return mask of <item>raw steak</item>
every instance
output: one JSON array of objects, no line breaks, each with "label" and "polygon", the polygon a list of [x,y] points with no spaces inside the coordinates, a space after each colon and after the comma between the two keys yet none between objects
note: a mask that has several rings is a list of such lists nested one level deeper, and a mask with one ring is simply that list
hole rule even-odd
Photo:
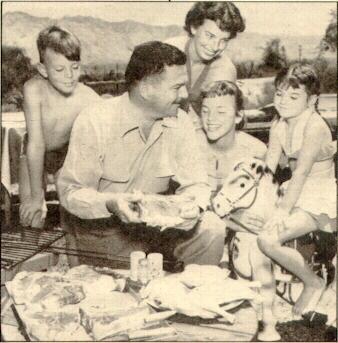
[{"label": "raw steak", "polygon": [[93,296],[105,294],[109,296],[112,291],[123,291],[125,287],[125,279],[115,279],[111,276],[98,273],[94,269],[94,267],[86,265],[80,265],[72,268],[66,273],[65,278],[69,280],[73,283],[78,283],[82,285],[87,296]]},{"label": "raw steak", "polygon": [[33,338],[40,341],[87,341],[91,340],[89,336],[86,333],[84,329],[80,324],[80,316],[77,308],[69,308],[66,310],[54,310],[53,312],[39,311],[34,312],[32,311],[26,311],[20,314],[26,325],[29,335]]},{"label": "raw steak", "polygon": [[180,216],[183,205],[190,205],[194,203],[194,198],[177,195],[167,195],[169,196],[154,194],[141,194],[141,200],[137,203],[140,214],[140,219],[149,226],[154,227],[159,227],[163,229],[170,227],[174,227],[182,224],[185,220]]},{"label": "raw steak", "polygon": [[100,309],[94,307],[82,305],[80,309],[81,323],[88,334],[89,332],[95,341],[101,340],[110,336],[113,336],[126,331],[139,329],[144,325],[143,318],[150,314],[149,307],[134,307],[116,310],[114,312],[114,308],[109,309],[104,307]]},{"label": "raw steak", "polygon": [[[24,271],[17,274],[14,279],[6,284],[6,288],[7,287],[16,304],[26,304],[29,302],[37,302],[41,299],[45,298],[45,294],[46,295],[51,292],[52,289],[57,289],[59,290],[63,287],[71,286],[71,283],[58,273],[29,272]],[[62,283],[62,287],[59,287],[61,285]]]}]

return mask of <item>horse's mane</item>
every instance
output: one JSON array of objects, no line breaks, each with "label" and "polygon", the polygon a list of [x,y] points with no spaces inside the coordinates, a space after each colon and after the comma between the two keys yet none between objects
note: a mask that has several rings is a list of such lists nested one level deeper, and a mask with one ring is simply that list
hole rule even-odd
[{"label": "horse's mane", "polygon": [[[259,159],[256,158],[254,159],[258,161],[252,161],[249,165],[250,169],[252,170],[256,169],[255,172],[263,177],[264,175],[268,175],[272,177],[272,182],[273,184],[277,184],[277,193],[278,197],[284,196],[283,195],[283,191],[280,186],[280,184],[276,177],[275,173],[273,173],[271,169],[267,166],[265,162]],[[240,165],[244,163],[243,161],[237,164],[234,168],[234,170],[235,170],[239,169]]]}]

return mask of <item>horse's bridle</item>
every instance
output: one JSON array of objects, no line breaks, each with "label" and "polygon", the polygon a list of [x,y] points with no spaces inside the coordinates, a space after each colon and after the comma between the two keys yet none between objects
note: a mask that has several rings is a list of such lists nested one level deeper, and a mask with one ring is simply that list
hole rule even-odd
[{"label": "horse's bridle", "polygon": [[[227,197],[225,197],[225,198],[229,205],[231,209],[227,216],[228,216],[233,212],[240,209],[247,209],[251,207],[255,202],[257,197],[258,191],[258,187],[261,179],[263,175],[263,173],[260,174],[259,178],[255,178],[252,174],[242,167],[241,170],[242,170],[253,180],[253,185],[249,188],[235,200],[232,200]],[[256,190],[255,191],[254,197],[251,203],[247,206],[240,207],[236,207],[235,204],[237,203],[252,191],[252,190]]]}]

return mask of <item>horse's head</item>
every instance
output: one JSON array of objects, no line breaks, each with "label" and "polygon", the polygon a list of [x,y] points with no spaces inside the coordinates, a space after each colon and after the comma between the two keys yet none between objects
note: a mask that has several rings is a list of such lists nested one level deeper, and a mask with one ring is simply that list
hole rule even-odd
[{"label": "horse's head", "polygon": [[212,203],[215,213],[221,217],[228,215],[238,209],[250,209],[251,211],[255,208],[261,207],[259,211],[261,214],[263,209],[271,208],[271,205],[275,206],[280,193],[279,186],[272,172],[263,161],[256,158],[252,158],[235,164],[235,165],[225,181],[222,188],[213,200]]}]

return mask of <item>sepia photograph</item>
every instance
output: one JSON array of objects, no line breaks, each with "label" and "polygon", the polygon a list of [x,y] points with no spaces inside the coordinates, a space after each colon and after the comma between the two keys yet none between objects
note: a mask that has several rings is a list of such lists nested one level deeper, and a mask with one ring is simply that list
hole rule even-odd
[{"label": "sepia photograph", "polygon": [[92,341],[233,342],[337,342],[337,40],[337,3],[328,1],[170,1],[1,1],[1,341],[88,342]]}]

